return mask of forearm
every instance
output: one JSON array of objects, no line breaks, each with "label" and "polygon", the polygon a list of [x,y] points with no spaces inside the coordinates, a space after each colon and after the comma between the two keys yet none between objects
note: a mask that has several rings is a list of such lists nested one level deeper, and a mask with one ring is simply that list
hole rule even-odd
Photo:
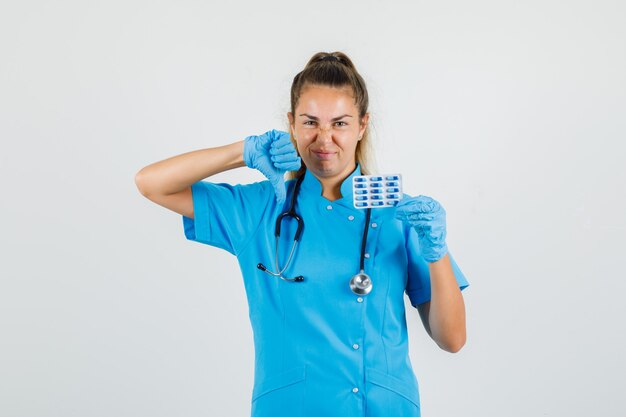
[{"label": "forearm", "polygon": [[246,166],[243,160],[243,148],[244,140],[218,147],[203,149],[189,152],[166,159],[149,165],[143,168],[136,174],[135,181],[140,192],[145,195],[154,194],[161,194],[165,195],[177,193],[189,187],[194,183],[223,171]]},{"label": "forearm", "polygon": [[465,309],[463,297],[454,275],[449,256],[447,253],[443,258],[435,262],[429,263],[431,286],[431,299],[429,317],[429,325],[432,337],[442,349],[452,352],[458,351],[465,343],[466,338]]}]

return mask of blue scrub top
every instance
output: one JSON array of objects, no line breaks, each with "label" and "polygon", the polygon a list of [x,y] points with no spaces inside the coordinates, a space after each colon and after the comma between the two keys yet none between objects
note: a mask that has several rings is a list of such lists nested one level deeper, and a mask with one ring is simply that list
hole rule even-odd
[{"label": "blue scrub top", "polygon": [[[202,181],[192,184],[194,219],[183,216],[184,233],[187,239],[224,249],[237,257],[243,276],[255,346],[255,378],[251,401],[252,417],[387,416],[421,416],[418,384],[409,358],[404,296],[405,291],[413,306],[430,301],[431,291],[428,263],[420,256],[417,232],[394,218],[395,210],[391,208],[372,209],[366,247],[365,272],[372,278],[372,292],[360,297],[350,290],[349,281],[359,270],[361,247],[366,211],[353,206],[352,177],[361,173],[359,164],[341,186],[342,198],[331,202],[323,196],[321,182],[307,170],[298,195],[295,211],[304,219],[303,234],[291,261],[283,276],[291,278],[303,274],[304,282],[288,282],[259,270],[257,264],[262,263],[275,273],[275,226],[277,217],[288,208],[296,180],[287,181],[287,198],[284,204],[277,205],[274,191],[269,181],[234,185]],[[290,253],[297,224],[292,219],[283,221],[279,243],[279,261],[282,269]],[[461,290],[470,285],[449,252],[457,283]]]}]

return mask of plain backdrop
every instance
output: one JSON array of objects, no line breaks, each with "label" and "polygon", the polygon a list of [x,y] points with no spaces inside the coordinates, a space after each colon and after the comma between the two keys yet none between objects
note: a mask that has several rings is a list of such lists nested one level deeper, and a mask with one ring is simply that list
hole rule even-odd
[{"label": "plain backdrop", "polygon": [[[468,343],[456,354],[442,351],[428,335],[406,297],[411,356],[420,387],[423,417],[625,416],[626,408],[621,400],[626,381],[624,319],[626,224],[625,159],[626,121],[626,7],[622,1],[312,1],[29,1],[0,5],[0,246],[0,417],[249,416],[255,354],[243,283],[235,257],[220,249],[185,240],[181,216],[146,200],[135,187],[134,174],[148,164],[189,151],[227,144],[274,128],[286,130],[290,82],[315,52],[343,51],[351,57],[370,88],[370,118],[379,171],[403,173],[405,193],[431,195],[447,212],[448,244],[471,286],[465,291]],[[263,180],[261,173],[244,168],[220,174],[210,180],[243,183]]]}]

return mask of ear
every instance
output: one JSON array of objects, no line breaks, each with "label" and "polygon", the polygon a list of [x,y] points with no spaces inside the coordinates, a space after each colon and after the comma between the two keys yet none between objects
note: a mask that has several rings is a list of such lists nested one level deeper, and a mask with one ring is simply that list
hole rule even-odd
[{"label": "ear", "polygon": [[293,130],[294,121],[293,114],[290,112],[288,112],[287,115],[291,131],[292,131],[292,135],[294,133]]},{"label": "ear", "polygon": [[369,120],[369,113],[366,113],[361,120],[361,123],[359,135],[359,142],[362,138],[362,136],[363,136]]}]

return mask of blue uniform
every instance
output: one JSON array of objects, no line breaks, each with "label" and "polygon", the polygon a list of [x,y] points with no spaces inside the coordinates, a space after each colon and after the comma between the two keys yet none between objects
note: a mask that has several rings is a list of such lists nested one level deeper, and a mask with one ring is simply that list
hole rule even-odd
[{"label": "blue uniform", "polygon": [[[296,180],[287,181],[287,201],[278,206],[270,181],[234,185],[201,181],[192,185],[194,220],[183,216],[184,233],[187,239],[222,248],[237,256],[243,276],[255,346],[255,376],[251,408],[253,417],[299,417],[340,416],[345,417],[420,416],[419,388],[409,357],[404,298],[405,291],[413,306],[429,301],[431,296],[428,263],[420,256],[417,232],[395,219],[393,208],[372,209],[366,247],[365,272],[372,278],[373,288],[369,294],[359,297],[349,287],[350,278],[359,271],[362,238],[366,211],[353,206],[352,177],[361,173],[359,164],[341,186],[342,198],[331,202],[322,196],[322,185],[316,177],[307,170],[298,195],[295,210],[304,219],[304,230],[291,262],[282,275],[286,277],[304,276],[304,282],[287,282],[257,269],[257,264],[262,263],[275,273],[275,226],[277,217],[288,208]],[[284,220],[282,225],[279,252],[280,268],[284,266],[292,246],[297,222]],[[449,253],[457,283],[462,290],[470,285]]]}]

